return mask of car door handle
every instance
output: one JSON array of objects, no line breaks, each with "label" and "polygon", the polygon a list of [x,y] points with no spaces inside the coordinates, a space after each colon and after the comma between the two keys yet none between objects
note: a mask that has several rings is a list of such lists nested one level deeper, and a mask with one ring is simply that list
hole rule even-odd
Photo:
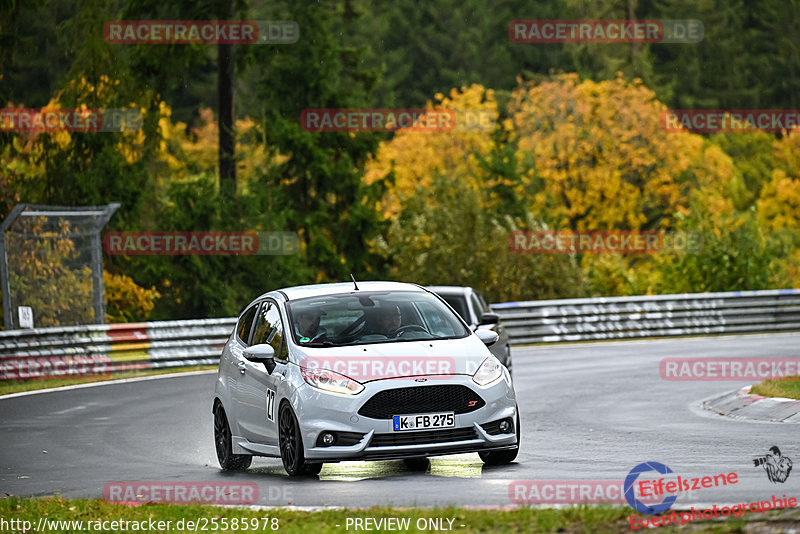
[{"label": "car door handle", "polygon": [[242,360],[241,359],[238,363],[238,367],[241,373],[244,374],[246,369],[246,363]]}]

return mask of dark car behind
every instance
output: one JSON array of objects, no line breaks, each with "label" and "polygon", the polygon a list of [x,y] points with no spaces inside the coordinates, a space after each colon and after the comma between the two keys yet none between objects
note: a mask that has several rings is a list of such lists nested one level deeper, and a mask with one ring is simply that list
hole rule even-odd
[{"label": "dark car behind", "polygon": [[427,289],[437,294],[449,304],[464,320],[473,330],[479,329],[489,329],[496,332],[499,337],[498,341],[488,349],[503,363],[513,375],[511,352],[508,332],[504,327],[497,314],[492,311],[480,293],[472,287],[454,286],[427,286]]}]

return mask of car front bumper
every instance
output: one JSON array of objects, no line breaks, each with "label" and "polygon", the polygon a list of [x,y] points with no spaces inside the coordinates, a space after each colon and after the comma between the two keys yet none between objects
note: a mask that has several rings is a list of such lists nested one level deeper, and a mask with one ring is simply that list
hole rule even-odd
[{"label": "car front bumper", "polygon": [[[358,395],[344,395],[325,392],[307,385],[298,389],[297,394],[304,397],[293,403],[298,415],[307,461],[379,460],[442,455],[512,448],[517,446],[516,428],[507,433],[501,433],[486,424],[509,418],[516,427],[517,408],[513,386],[506,370],[502,378],[484,387],[477,386],[468,375],[453,375],[444,380],[440,377],[430,379],[429,385],[444,384],[466,386],[478,395],[486,404],[469,412],[454,414],[455,426],[451,428],[404,431],[393,431],[391,418],[379,419],[360,415],[359,411],[370,398],[385,390],[413,387],[427,387],[412,379],[395,379],[372,382]],[[354,444],[323,446],[318,443],[319,434],[326,432],[347,432]],[[400,408],[395,415],[411,415]],[[414,413],[430,413],[447,410],[432,410]],[[313,409],[300,409],[311,405]]]}]

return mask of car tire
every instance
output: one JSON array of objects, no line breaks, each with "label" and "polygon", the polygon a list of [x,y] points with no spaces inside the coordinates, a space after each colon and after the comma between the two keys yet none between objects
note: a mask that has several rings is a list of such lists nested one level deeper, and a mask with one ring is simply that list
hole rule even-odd
[{"label": "car tire", "polygon": [[503,465],[511,463],[517,457],[521,440],[521,436],[519,412],[517,407],[516,426],[517,445],[513,449],[479,452],[479,456],[484,463],[488,465]]},{"label": "car tire", "polygon": [[403,459],[403,462],[407,468],[413,471],[426,471],[430,464],[429,458],[425,457],[415,457],[411,458],[407,458]]},{"label": "car tire", "polygon": [[293,411],[288,403],[283,403],[279,411],[279,443],[280,453],[284,468],[289,476],[316,475],[321,471],[323,463],[309,463],[305,461],[303,444],[298,421]]},{"label": "car tire", "polygon": [[318,475],[321,471],[324,463],[311,463],[305,462],[303,469],[303,474],[310,475]]},{"label": "car tire", "polygon": [[214,407],[213,413],[214,417],[214,423],[215,445],[217,458],[221,468],[226,471],[238,471],[247,469],[251,465],[252,459],[252,455],[237,455],[232,453],[232,436],[227,418],[223,407],[221,403],[217,402]]}]

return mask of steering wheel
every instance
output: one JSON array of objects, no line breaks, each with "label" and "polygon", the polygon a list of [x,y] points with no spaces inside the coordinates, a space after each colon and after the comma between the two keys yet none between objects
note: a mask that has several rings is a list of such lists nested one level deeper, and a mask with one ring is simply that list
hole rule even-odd
[{"label": "steering wheel", "polygon": [[345,328],[345,329],[341,331],[337,337],[342,338],[346,338],[352,334],[358,327],[365,322],[366,316],[367,315],[363,315],[356,320]]},{"label": "steering wheel", "polygon": [[407,325],[399,327],[394,333],[394,337],[398,337],[407,331],[415,330],[424,332],[429,334],[426,328],[420,325],[413,324]]}]

